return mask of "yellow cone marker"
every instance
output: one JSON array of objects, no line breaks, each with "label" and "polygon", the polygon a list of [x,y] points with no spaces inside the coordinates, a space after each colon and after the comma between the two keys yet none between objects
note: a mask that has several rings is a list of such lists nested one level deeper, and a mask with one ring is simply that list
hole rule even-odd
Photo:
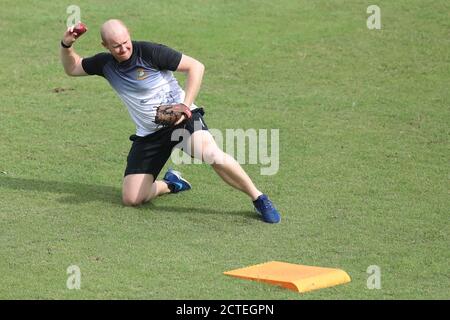
[{"label": "yellow cone marker", "polygon": [[224,272],[225,275],[251,280],[264,282],[275,285],[281,286],[288,289],[302,293],[314,290],[338,285],[350,282],[351,280],[348,274],[344,271],[340,269],[318,267],[301,265],[275,261],[265,263]]}]

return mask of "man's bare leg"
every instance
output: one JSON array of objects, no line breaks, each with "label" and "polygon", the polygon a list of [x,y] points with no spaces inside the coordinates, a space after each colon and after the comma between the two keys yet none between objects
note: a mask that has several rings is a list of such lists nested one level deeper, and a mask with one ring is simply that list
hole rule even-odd
[{"label": "man's bare leg", "polygon": [[267,195],[258,190],[250,178],[235,159],[221,150],[217,145],[212,136],[207,130],[200,130],[193,133],[187,141],[188,150],[186,150],[190,155],[207,163],[211,164],[214,169],[224,181],[233,187],[247,194],[252,199],[255,209],[261,216],[263,221],[269,223],[279,223],[281,218],[279,213]]},{"label": "man's bare leg", "polygon": [[191,147],[190,154],[199,159],[201,159],[207,163],[211,164],[213,168],[223,180],[231,186],[245,193],[254,201],[263,193],[258,190],[250,178],[235,159],[221,150],[217,145],[211,134],[205,130],[200,130],[193,133],[190,137],[188,143]]},{"label": "man's bare leg", "polygon": [[122,200],[124,205],[129,206],[136,206],[142,204],[151,200],[159,196],[170,192],[167,183],[163,181],[153,181],[153,175],[149,174],[130,174],[125,177],[123,181],[122,196]]}]

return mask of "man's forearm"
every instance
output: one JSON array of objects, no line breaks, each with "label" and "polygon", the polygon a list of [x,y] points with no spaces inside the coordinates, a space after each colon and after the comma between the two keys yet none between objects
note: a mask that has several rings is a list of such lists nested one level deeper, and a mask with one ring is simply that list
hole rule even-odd
[{"label": "man's forearm", "polygon": [[69,48],[65,48],[61,47],[60,52],[61,61],[65,70],[66,74],[71,75],[75,67],[81,58],[74,50],[73,47]]},{"label": "man's forearm", "polygon": [[204,72],[204,68],[203,64],[199,63],[190,69],[187,73],[184,104],[190,107],[194,101],[200,89]]}]

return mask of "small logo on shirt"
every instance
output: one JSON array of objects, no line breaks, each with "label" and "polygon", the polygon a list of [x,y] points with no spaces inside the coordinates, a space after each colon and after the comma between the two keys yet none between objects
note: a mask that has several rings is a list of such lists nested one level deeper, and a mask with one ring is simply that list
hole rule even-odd
[{"label": "small logo on shirt", "polygon": [[144,72],[146,71],[142,68],[137,68],[137,80],[142,80],[146,79],[149,75]]}]

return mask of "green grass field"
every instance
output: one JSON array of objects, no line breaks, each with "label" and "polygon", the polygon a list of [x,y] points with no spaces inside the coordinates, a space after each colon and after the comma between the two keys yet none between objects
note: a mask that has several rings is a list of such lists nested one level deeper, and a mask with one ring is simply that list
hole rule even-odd
[{"label": "green grass field", "polygon": [[[207,164],[176,166],[193,185],[191,192],[165,196],[137,209],[121,205],[121,183],[134,126],[124,106],[105,80],[99,77],[69,78],[59,62],[59,42],[65,27],[69,2],[45,1],[3,0],[0,15],[0,70],[0,299],[446,299],[450,298],[449,246],[450,20],[450,3],[444,0],[358,1],[308,1],[304,0],[256,1],[219,0],[165,1],[76,1],[89,31],[76,43],[76,51],[84,57],[102,51],[98,29],[104,21],[115,16],[128,24],[134,39],[161,42],[202,61],[207,68],[197,104],[205,107],[209,128],[280,129],[280,169],[272,176],[259,175],[261,165],[243,165],[258,187],[272,198],[284,217],[280,225],[269,225],[258,220],[247,197],[224,184]],[[302,294],[264,284],[223,276],[224,271],[273,260],[344,269],[353,278],[349,284]],[[381,30],[369,30],[366,25],[368,5],[377,4],[381,9]],[[66,288],[68,266],[77,265],[81,270],[81,291]],[[382,289],[367,289],[368,266],[380,266]]]}]

